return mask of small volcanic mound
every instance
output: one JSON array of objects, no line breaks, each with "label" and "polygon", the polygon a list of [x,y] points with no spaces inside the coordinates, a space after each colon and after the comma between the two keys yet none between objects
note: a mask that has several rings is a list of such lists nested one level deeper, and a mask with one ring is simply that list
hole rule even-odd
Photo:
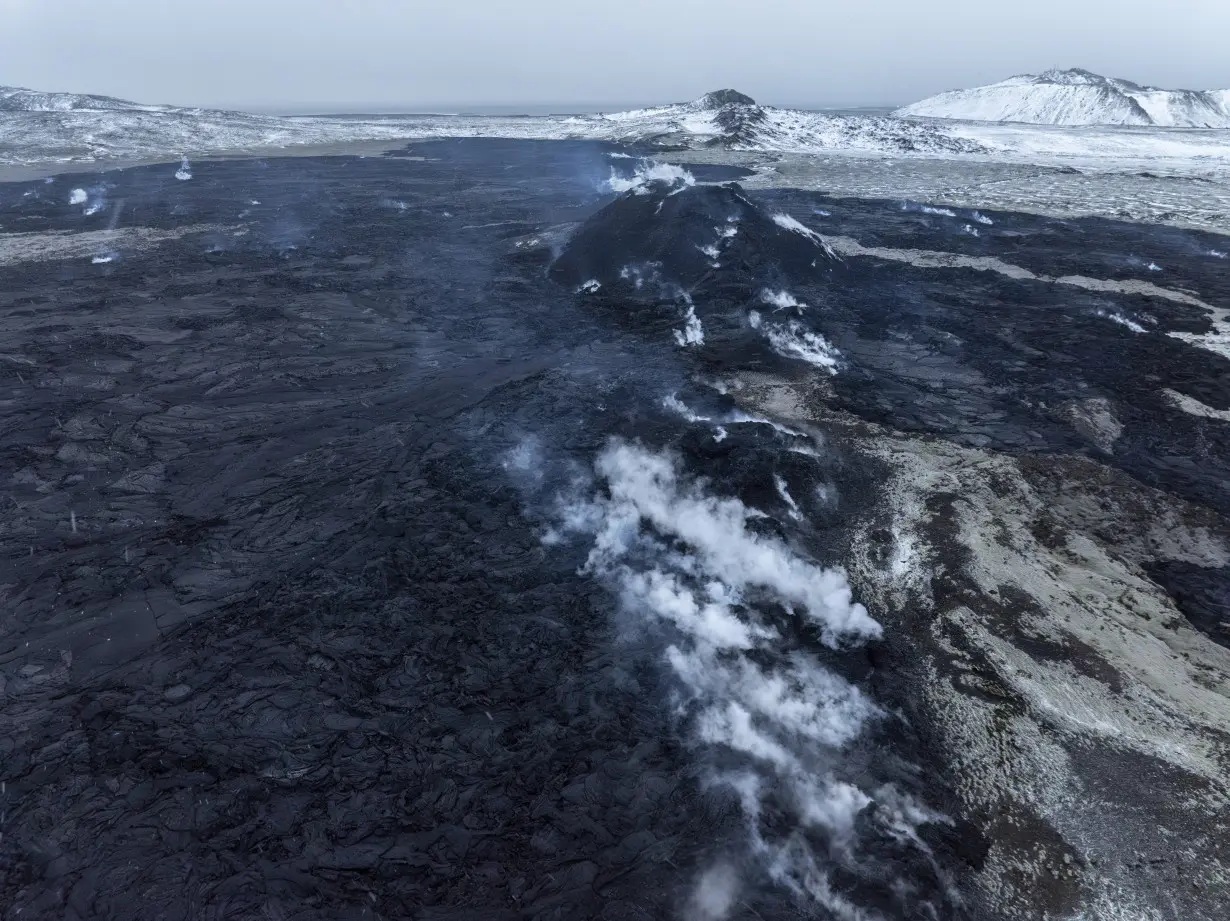
[{"label": "small volcanic mound", "polygon": [[735,90],[727,88],[707,93],[696,101],[696,106],[702,109],[713,110],[733,105],[756,106],[755,100],[748,96]]},{"label": "small volcanic mound", "polygon": [[551,268],[552,277],[563,284],[577,286],[593,280],[606,286],[625,281],[636,267],[654,267],[659,275],[686,289],[719,271],[755,276],[746,280],[757,285],[773,283],[781,276],[815,275],[818,266],[831,259],[820,239],[804,227],[772,216],[752,202],[737,183],[676,188],[666,182],[654,182],[618,198],[586,220]]}]

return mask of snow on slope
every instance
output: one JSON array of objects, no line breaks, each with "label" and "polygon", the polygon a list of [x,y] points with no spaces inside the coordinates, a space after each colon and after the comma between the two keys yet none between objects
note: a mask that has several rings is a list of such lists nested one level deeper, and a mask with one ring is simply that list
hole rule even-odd
[{"label": "snow on slope", "polygon": [[0,163],[76,162],[115,159],[138,159],[361,140],[390,140],[445,136],[494,136],[518,138],[586,138],[685,148],[717,146],[743,150],[802,151],[854,150],[875,153],[941,155],[985,152],[980,144],[936,126],[887,117],[849,117],[760,106],[733,90],[717,91],[692,102],[606,115],[517,117],[450,116],[280,117],[166,106],[146,106],[103,97],[43,93],[0,88]]},{"label": "snow on slope", "polygon": [[[888,116],[847,115],[762,106],[731,89],[711,93],[692,102],[603,115],[549,116],[452,116],[430,115],[281,117],[168,106],[148,106],[105,97],[0,89],[0,166],[40,164],[59,168],[119,161],[196,159],[221,152],[249,152],[356,141],[405,141],[436,137],[498,137],[520,139],[590,139],[622,142],[658,150],[728,150],[770,154],[839,154],[873,158],[970,159],[1117,169],[1151,169],[1171,173],[1225,171],[1230,168],[1230,133],[1179,131],[1159,128],[1126,132],[1118,128],[1068,128],[984,122],[924,121]],[[1210,96],[1230,119],[1230,92]],[[1084,92],[1088,86],[1067,86]]]},{"label": "snow on slope", "polygon": [[1167,90],[1141,86],[1129,81],[1104,77],[1080,69],[1048,71],[1039,75],[1020,75],[992,85],[943,93],[899,109],[895,115],[978,121],[1005,121],[1068,126],[1103,125],[1230,129],[1230,91]]},{"label": "snow on slope", "polygon": [[718,146],[734,150],[813,152],[840,150],[929,154],[969,154],[989,152],[980,145],[939,126],[919,124],[891,117],[840,115],[763,106],[732,90],[721,90],[691,102],[591,117],[573,117],[568,123],[588,136],[639,143],[649,142],[663,146],[710,147]]}]

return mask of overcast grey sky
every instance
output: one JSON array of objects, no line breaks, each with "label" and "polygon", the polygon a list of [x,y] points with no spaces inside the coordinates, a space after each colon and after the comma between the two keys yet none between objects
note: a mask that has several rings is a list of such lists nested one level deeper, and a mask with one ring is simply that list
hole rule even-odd
[{"label": "overcast grey sky", "polygon": [[243,107],[324,108],[586,103],[598,105],[683,100],[715,88],[731,86],[768,103],[784,105],[868,105],[906,103],[939,91],[1057,66],[1075,66],[1169,87],[1230,87],[1230,0],[687,0],[203,0],[0,0],[0,84],[109,94],[150,102]]}]

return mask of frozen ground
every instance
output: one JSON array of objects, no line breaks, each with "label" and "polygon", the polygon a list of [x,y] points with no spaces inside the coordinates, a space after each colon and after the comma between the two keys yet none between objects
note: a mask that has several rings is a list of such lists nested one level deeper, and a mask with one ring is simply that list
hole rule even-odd
[{"label": "frozen ground", "polygon": [[415,116],[279,117],[95,101],[90,97],[35,94],[19,108],[0,110],[0,167],[53,170],[225,153],[232,155],[363,141],[384,142],[445,136],[616,141],[651,150],[683,149],[713,159],[767,165],[762,184],[796,183],[854,196],[922,198],[1058,214],[1088,214],[1198,226],[1230,232],[1230,131],[1196,131],[1154,127],[1056,127],[821,113],[762,106],[729,91],[688,103],[606,115],[542,116]]}]

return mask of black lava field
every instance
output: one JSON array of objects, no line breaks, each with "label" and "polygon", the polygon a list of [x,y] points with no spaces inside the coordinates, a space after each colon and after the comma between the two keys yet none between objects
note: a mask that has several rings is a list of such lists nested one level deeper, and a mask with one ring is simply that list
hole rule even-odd
[{"label": "black lava field", "polygon": [[[424,141],[390,155],[195,162],[189,182],[164,165],[0,185],[2,229],[54,242],[61,233],[97,232],[98,253],[0,263],[0,567],[0,906],[11,919],[579,919],[980,918],[961,892],[988,845],[948,789],[946,762],[894,663],[910,657],[910,619],[862,607],[841,570],[854,524],[878,504],[885,471],[850,452],[841,435],[799,431],[742,409],[724,382],[743,374],[812,381],[849,418],[992,452],[1089,455],[1144,484],[1230,516],[1230,425],[1175,411],[1164,390],[1230,410],[1230,360],[1166,333],[1209,333],[1208,311],[1186,303],[960,268],[842,255],[823,238],[853,238],[866,247],[991,257],[1048,277],[1143,278],[1230,303],[1230,276],[1211,236],[1161,227],[992,212],[934,213],[915,204],[741,188],[742,170],[693,166],[689,178],[643,172],[638,151],[592,142]],[[1170,565],[1155,576],[1201,630],[1226,645],[1230,570]],[[1114,452],[1101,452],[1049,407],[1109,391],[1121,408]],[[124,235],[127,226],[166,231],[155,243]]]}]

